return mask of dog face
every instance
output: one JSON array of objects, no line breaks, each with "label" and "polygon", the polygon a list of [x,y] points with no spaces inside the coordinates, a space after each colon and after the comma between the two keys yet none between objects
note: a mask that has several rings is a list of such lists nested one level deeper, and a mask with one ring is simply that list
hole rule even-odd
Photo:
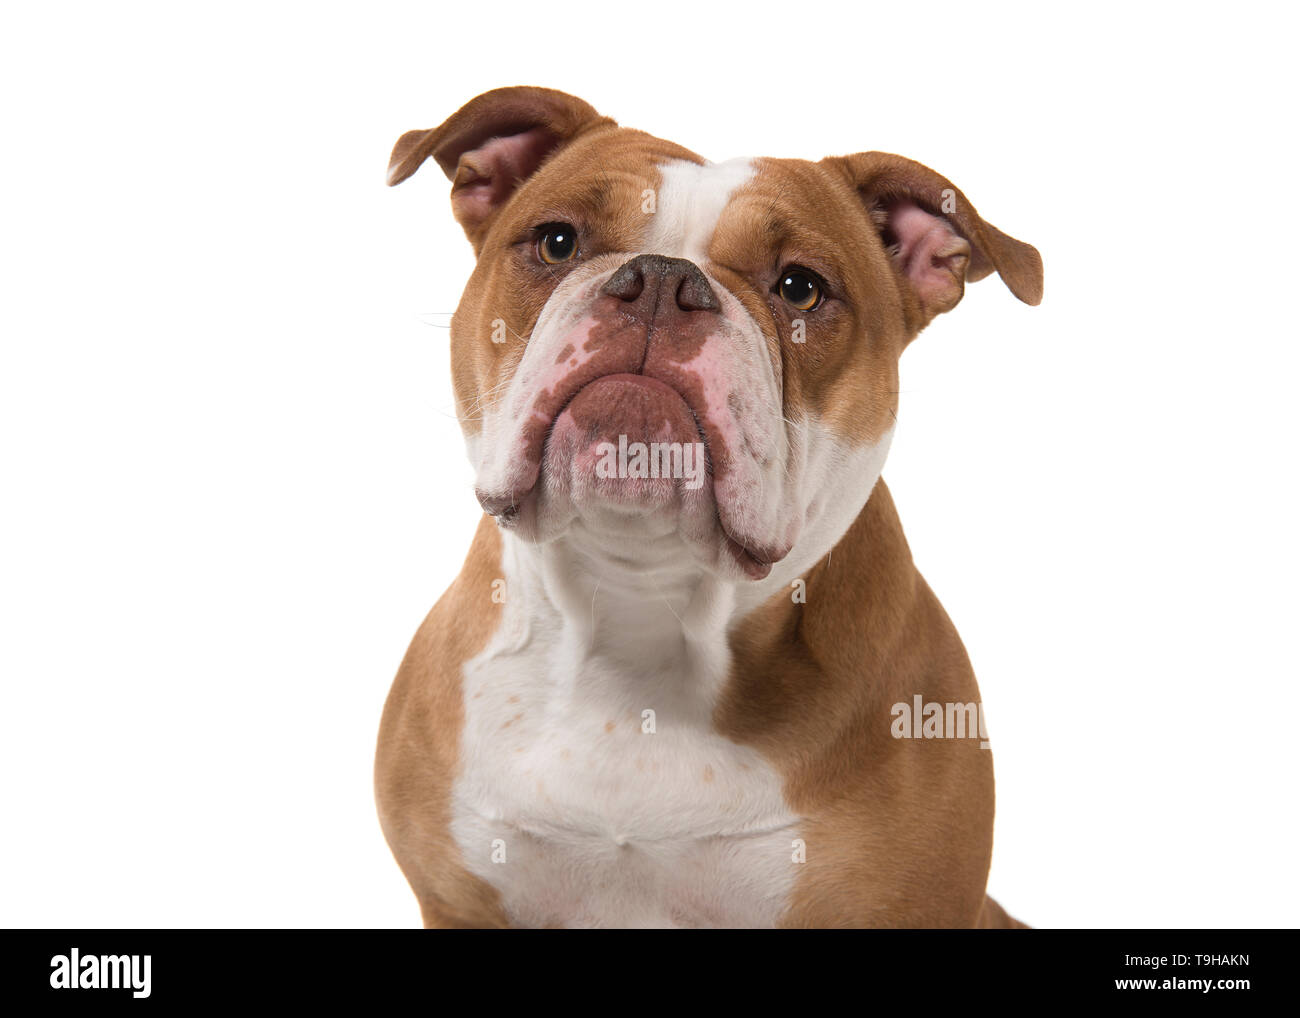
[{"label": "dog face", "polygon": [[388,182],[398,184],[432,156],[453,181],[452,208],[477,252],[477,265],[452,322],[452,368],[458,409],[484,510],[527,541],[546,542],[578,529],[610,544],[676,535],[702,567],[731,580],[762,579],[798,545],[804,561],[828,551],[863,506],[884,462],[897,404],[897,363],[904,346],[936,315],[957,305],[966,283],[997,271],[1019,299],[1037,304],[1043,279],[1037,251],[989,226],[951,182],[915,162],[879,152],[812,161],[755,158],[712,164],[671,143],[617,125],[577,98],[545,89],[511,87],[480,95],[438,128],[405,134],[394,149]]}]

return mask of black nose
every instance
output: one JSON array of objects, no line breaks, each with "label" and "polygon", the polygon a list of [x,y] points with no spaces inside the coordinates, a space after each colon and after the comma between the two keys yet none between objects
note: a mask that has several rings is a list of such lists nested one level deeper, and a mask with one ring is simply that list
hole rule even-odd
[{"label": "black nose", "polygon": [[615,272],[601,289],[602,293],[633,304],[646,294],[651,302],[651,310],[663,298],[672,295],[675,299],[676,307],[683,311],[717,311],[721,308],[718,299],[703,272],[690,260],[650,254],[642,254],[628,261]]}]

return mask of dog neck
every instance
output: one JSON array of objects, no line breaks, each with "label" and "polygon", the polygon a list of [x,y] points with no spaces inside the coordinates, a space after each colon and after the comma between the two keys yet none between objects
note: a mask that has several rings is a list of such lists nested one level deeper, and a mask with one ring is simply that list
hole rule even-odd
[{"label": "dog neck", "polygon": [[538,544],[503,529],[502,561],[512,609],[506,613],[517,621],[516,642],[544,638],[563,648],[555,659],[554,682],[581,681],[592,675],[617,688],[653,681],[680,688],[679,702],[710,710],[731,669],[730,633],[746,618],[760,610],[788,615],[802,610],[813,578],[856,520],[865,515],[893,433],[879,441],[848,452],[826,445],[830,452],[815,463],[814,480],[819,483],[836,475],[854,478],[839,500],[818,500],[805,514],[803,531],[789,554],[762,580],[723,577],[703,563],[679,535],[672,517],[622,517],[594,522],[578,515],[560,536]]},{"label": "dog neck", "polygon": [[624,533],[594,529],[578,519],[563,537],[538,545],[504,532],[503,554],[510,588],[526,604],[533,623],[563,631],[563,642],[580,660],[601,660],[609,669],[636,674],[657,670],[667,679],[726,671],[726,634],[737,613],[736,585],[703,568],[674,531],[655,532],[632,520]]}]

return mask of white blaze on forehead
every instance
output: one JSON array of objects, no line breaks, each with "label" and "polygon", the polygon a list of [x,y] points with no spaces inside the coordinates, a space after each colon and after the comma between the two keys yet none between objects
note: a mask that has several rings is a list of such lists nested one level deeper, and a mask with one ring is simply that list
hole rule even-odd
[{"label": "white blaze on forehead", "polygon": [[683,258],[699,264],[706,260],[709,246],[720,216],[736,191],[754,177],[756,170],[752,159],[742,158],[719,163],[697,164],[679,159],[660,165],[661,183],[655,197],[655,213],[650,218],[650,228],[644,244],[644,252]]}]

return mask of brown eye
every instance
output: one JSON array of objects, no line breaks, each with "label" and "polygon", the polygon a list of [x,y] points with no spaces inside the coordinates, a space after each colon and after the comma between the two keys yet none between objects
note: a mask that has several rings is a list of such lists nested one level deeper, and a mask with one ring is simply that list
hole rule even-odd
[{"label": "brown eye", "polygon": [[777,289],[781,297],[797,311],[810,311],[817,307],[822,299],[822,289],[819,280],[812,273],[796,267],[792,267],[782,272]]},{"label": "brown eye", "polygon": [[578,254],[578,247],[576,231],[571,225],[563,223],[549,223],[539,228],[538,253],[542,261],[548,264],[558,264],[572,259]]}]

